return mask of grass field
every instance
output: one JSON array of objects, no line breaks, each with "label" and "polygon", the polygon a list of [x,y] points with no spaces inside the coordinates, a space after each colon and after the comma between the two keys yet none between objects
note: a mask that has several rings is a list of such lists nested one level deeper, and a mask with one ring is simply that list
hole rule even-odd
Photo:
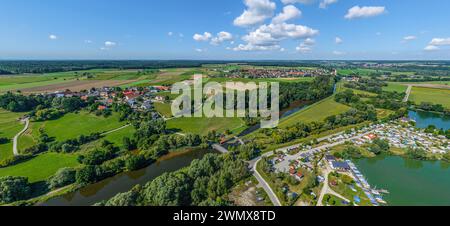
[{"label": "grass field", "polygon": [[171,118],[172,116],[171,104],[165,103],[154,103],[154,107],[156,111],[163,115],[163,116],[167,118]]},{"label": "grass field", "polygon": [[87,150],[91,150],[97,147],[100,147],[103,141],[105,140],[112,143],[116,146],[118,147],[122,147],[123,145],[123,140],[125,137],[132,138],[135,131],[134,126],[130,126],[115,132],[109,134],[102,138],[98,140],[81,146],[80,148],[80,152],[86,151]]},{"label": "grass field", "polygon": [[387,87],[383,87],[383,91],[391,92],[395,92],[402,93],[406,92],[407,88],[407,86],[399,83],[394,83],[390,82]]},{"label": "grass field", "polygon": [[0,145],[0,160],[10,157],[13,155],[13,145],[12,138],[25,127],[21,124],[20,123],[17,119],[24,115],[24,113],[14,113],[3,110],[0,110],[0,137],[2,137],[11,139],[12,140],[8,143]]},{"label": "grass field", "polygon": [[96,116],[84,111],[77,114],[73,113],[68,114],[59,119],[50,121],[40,122],[31,122],[29,130],[22,135],[19,140],[19,149],[22,150],[34,145],[39,135],[39,129],[42,128],[50,137],[54,137],[58,141],[64,141],[70,139],[76,138],[81,135],[88,135],[97,132],[101,133],[114,130],[126,124],[123,122],[119,122],[119,118],[117,114],[114,114],[107,118]]},{"label": "grass field", "polygon": [[312,105],[297,113],[281,121],[279,127],[284,128],[295,124],[301,122],[305,122],[322,121],[326,119],[327,117],[343,113],[351,108],[347,106],[334,101],[334,96],[333,96]]},{"label": "grass field", "polygon": [[423,102],[428,102],[436,104],[441,104],[445,107],[450,109],[450,90],[446,89],[437,89],[429,88],[417,87],[413,87],[410,98],[410,100],[416,103],[417,104],[419,104]]},{"label": "grass field", "polygon": [[75,167],[79,165],[77,161],[77,157],[74,155],[69,155],[54,153],[45,153],[27,161],[14,166],[4,168],[0,168],[0,177],[11,176],[19,176],[28,177],[30,182],[32,183],[46,180],[48,178],[56,173],[60,168],[69,167]]},{"label": "grass field", "polygon": [[72,77],[66,77],[44,76],[18,76],[16,77],[0,77],[0,93],[3,93],[9,91],[19,90],[31,88],[36,87],[52,85],[64,83],[70,81],[76,80]]},{"label": "grass field", "polygon": [[192,79],[192,73],[199,71],[197,70],[199,69],[182,68],[179,68],[175,69],[167,69],[161,70],[161,72],[156,75],[148,84],[141,84],[144,85],[171,85],[175,83],[180,82],[187,80]]},{"label": "grass field", "polygon": [[177,129],[182,130],[179,132],[197,134],[201,135],[205,135],[209,132],[214,130],[218,132],[223,132],[228,129],[236,134],[240,132],[244,129],[244,122],[239,118],[178,118],[172,119],[167,121],[168,128],[173,129]]},{"label": "grass field", "polygon": [[123,129],[107,135],[103,138],[102,139],[102,140],[106,140],[113,143],[117,146],[119,146],[119,147],[123,145],[123,138],[126,137],[132,138],[133,134],[134,134],[135,130],[133,126],[129,126],[129,127]]}]

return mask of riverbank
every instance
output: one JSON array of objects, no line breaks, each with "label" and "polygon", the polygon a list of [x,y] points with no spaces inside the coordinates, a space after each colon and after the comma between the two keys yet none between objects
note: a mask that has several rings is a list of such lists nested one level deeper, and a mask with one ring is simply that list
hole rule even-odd
[{"label": "riverbank", "polygon": [[214,152],[213,150],[196,148],[189,148],[191,149],[179,150],[170,153],[162,157],[144,169],[128,172],[124,172],[96,183],[83,186],[75,184],[69,185],[65,187],[57,189],[41,196],[24,201],[17,202],[9,205],[28,205],[51,206],[89,206],[112,197],[118,193],[125,192],[132,189],[134,186],[144,184],[162,174],[166,172],[172,172],[188,166],[193,160],[202,158],[205,154]]},{"label": "riverbank", "polygon": [[101,181],[59,196],[38,204],[41,206],[90,206],[113,197],[119,193],[126,192],[138,185],[144,185],[155,178],[165,173],[173,172],[183,168],[189,166],[193,160],[200,159],[205,155],[214,151],[207,149],[189,149],[185,151],[179,151],[170,153],[160,158],[153,164],[143,169],[135,171],[122,173],[113,177]]}]

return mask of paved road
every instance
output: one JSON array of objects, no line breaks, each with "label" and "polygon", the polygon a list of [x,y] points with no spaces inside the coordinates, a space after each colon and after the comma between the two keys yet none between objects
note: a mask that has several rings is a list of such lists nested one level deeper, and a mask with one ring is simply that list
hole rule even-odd
[{"label": "paved road", "polygon": [[328,194],[333,195],[346,201],[350,203],[350,200],[337,193],[329,187],[329,184],[328,177],[331,172],[326,162],[326,168],[324,172],[323,177],[325,178],[324,185],[321,191],[317,204],[317,206],[323,206],[323,200],[325,195]]},{"label": "paved road", "polygon": [[404,102],[408,102],[410,96],[413,86],[411,85],[409,85],[406,91],[406,95],[403,101]]},{"label": "paved road", "polygon": [[29,123],[29,118],[25,118],[27,119],[22,120],[22,122],[25,122],[25,126],[23,130],[21,131],[14,137],[13,142],[13,152],[14,156],[18,156],[20,155],[18,149],[18,139],[27,129],[28,131]]},{"label": "paved road", "polygon": [[253,171],[254,175],[258,181],[259,183],[263,188],[265,190],[274,206],[282,206],[282,205],[275,193],[270,186],[263,178],[259,173],[256,168],[259,161],[261,161],[261,157],[259,160],[257,160],[253,166]]}]

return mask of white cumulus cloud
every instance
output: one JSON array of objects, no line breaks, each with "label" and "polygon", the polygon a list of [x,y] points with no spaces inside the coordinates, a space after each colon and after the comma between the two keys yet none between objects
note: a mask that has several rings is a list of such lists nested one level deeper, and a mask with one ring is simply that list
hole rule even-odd
[{"label": "white cumulus cloud", "polygon": [[407,36],[403,37],[403,41],[412,41],[417,39],[417,37],[412,35],[411,36]]},{"label": "white cumulus cloud", "polygon": [[217,36],[211,39],[211,44],[214,45],[218,45],[226,41],[232,41],[233,39],[233,35],[231,33],[224,31],[217,33]]},{"label": "white cumulus cloud", "polygon": [[439,47],[433,45],[429,45],[425,47],[424,50],[427,51],[434,51],[439,50]]},{"label": "white cumulus cloud", "polygon": [[244,0],[244,3],[247,7],[241,15],[234,20],[234,25],[242,27],[246,27],[255,25],[263,23],[267,19],[273,16],[274,12],[276,8],[276,4],[269,0]]},{"label": "white cumulus cloud", "polygon": [[324,0],[320,3],[319,8],[324,9],[326,9],[329,5],[334,4],[338,2],[338,0]]},{"label": "white cumulus cloud", "polygon": [[386,12],[386,7],[382,6],[366,6],[362,7],[358,6],[354,6],[348,10],[348,12],[345,16],[345,18],[350,20],[351,19],[361,18],[365,18],[377,16],[382,14]]},{"label": "white cumulus cloud", "polygon": [[298,46],[296,48],[297,51],[304,54],[307,53],[311,53],[314,46],[316,42],[314,39],[308,38],[307,38]]},{"label": "white cumulus cloud", "polygon": [[282,3],[286,5],[289,4],[294,4],[298,3],[305,4],[310,4],[316,1],[314,0],[281,0]]},{"label": "white cumulus cloud", "polygon": [[53,34],[51,34],[50,36],[49,34],[49,39],[52,40],[57,40],[58,38],[59,37]]},{"label": "white cumulus cloud", "polygon": [[276,24],[262,25],[257,29],[242,37],[242,40],[246,42],[246,44],[242,44],[234,49],[238,51],[241,50],[245,51],[258,50],[273,50],[280,49],[280,42],[287,39],[305,39],[310,38],[317,35],[319,31],[306,26],[293,24],[282,23],[280,24]]},{"label": "white cumulus cloud", "polygon": [[338,37],[335,38],[335,43],[338,44],[342,44],[343,42],[342,38]]},{"label": "white cumulus cloud", "polygon": [[108,41],[107,40],[104,44],[104,46],[108,48],[114,47],[118,44],[116,42]]},{"label": "white cumulus cloud", "polygon": [[288,5],[283,8],[283,12],[282,12],[272,19],[272,23],[282,23],[290,20],[296,18],[300,17],[302,14],[302,12],[296,7],[292,5]]},{"label": "white cumulus cloud", "polygon": [[193,37],[194,40],[197,41],[209,41],[212,36],[212,34],[208,32],[204,32],[204,34],[195,34]]},{"label": "white cumulus cloud", "polygon": [[450,46],[450,38],[433,38],[428,45],[423,49],[426,51],[436,51],[440,49],[440,46]]},{"label": "white cumulus cloud", "polygon": [[450,45],[450,38],[433,38],[431,42],[430,41],[430,45],[437,46],[443,46]]}]

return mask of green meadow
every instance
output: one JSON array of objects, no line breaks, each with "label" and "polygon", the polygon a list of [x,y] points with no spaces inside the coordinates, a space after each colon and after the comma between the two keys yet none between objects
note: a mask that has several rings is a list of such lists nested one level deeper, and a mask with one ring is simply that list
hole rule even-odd
[{"label": "green meadow", "polygon": [[28,177],[30,182],[32,183],[46,180],[48,178],[56,173],[60,168],[71,167],[75,167],[79,165],[77,161],[77,156],[73,155],[53,153],[45,153],[38,156],[19,164],[12,166],[4,168],[0,168],[0,177],[11,176],[19,176]]},{"label": "green meadow", "polygon": [[406,92],[407,88],[407,86],[403,84],[399,83],[393,83],[392,82],[388,83],[388,86],[384,87],[383,86],[383,91],[391,92],[395,92],[402,93]]},{"label": "green meadow", "polygon": [[171,118],[172,116],[171,104],[165,103],[160,103],[156,102],[155,104],[154,102],[154,107],[157,112],[158,112],[166,118]]},{"label": "green meadow", "polygon": [[19,149],[22,150],[30,147],[34,145],[39,136],[39,130],[42,128],[50,137],[54,137],[58,141],[63,141],[76,138],[81,135],[88,135],[94,133],[102,133],[116,129],[126,124],[125,122],[119,122],[119,116],[116,114],[106,118],[102,116],[98,116],[84,111],[67,114],[60,119],[42,122],[30,122],[30,128],[19,138]]},{"label": "green meadow", "polygon": [[0,145],[0,160],[13,156],[13,144],[12,140],[14,136],[24,128],[24,125],[23,125],[17,120],[25,114],[23,113],[13,113],[8,111],[2,110],[0,110],[0,137],[11,139],[9,143],[3,144]]},{"label": "green meadow", "polygon": [[410,98],[410,102],[411,100],[417,104],[419,104],[423,102],[428,102],[436,104],[441,104],[445,107],[449,109],[450,109],[450,90],[448,89],[422,88],[424,87],[413,87]]},{"label": "green meadow", "polygon": [[351,108],[347,106],[334,101],[334,96],[332,96],[314,104],[296,113],[285,119],[281,120],[279,127],[282,128],[288,127],[296,124],[300,122],[309,123],[307,122],[321,121],[325,120],[328,116],[337,115],[346,112]]},{"label": "green meadow", "polygon": [[242,119],[238,118],[176,118],[167,121],[167,125],[169,129],[177,129],[181,131],[179,132],[186,133],[190,133],[202,135],[206,135],[209,132],[214,130],[218,132],[223,132],[229,130],[236,134],[244,130],[245,129],[245,125]]}]

